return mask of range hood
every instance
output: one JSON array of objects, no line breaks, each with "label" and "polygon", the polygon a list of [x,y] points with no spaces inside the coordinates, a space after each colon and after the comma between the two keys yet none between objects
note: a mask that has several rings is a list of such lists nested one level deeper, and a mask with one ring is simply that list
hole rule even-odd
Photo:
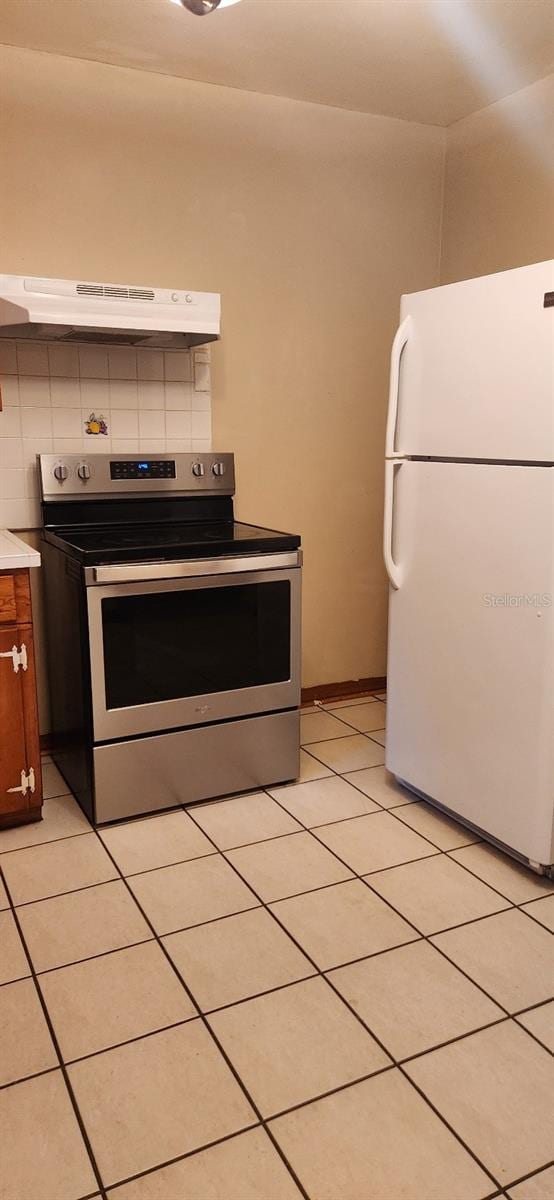
[{"label": "range hood", "polygon": [[218,294],[127,285],[9,275],[0,275],[0,337],[67,342],[90,342],[172,349],[184,349],[216,340],[220,333],[220,298]]}]

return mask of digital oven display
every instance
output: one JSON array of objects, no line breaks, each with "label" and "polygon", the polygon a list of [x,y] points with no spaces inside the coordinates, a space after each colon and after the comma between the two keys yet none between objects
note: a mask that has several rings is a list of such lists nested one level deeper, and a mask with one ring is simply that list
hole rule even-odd
[{"label": "digital oven display", "polygon": [[159,479],[176,478],[175,460],[145,460],[143,461],[110,461],[110,475],[113,480]]}]

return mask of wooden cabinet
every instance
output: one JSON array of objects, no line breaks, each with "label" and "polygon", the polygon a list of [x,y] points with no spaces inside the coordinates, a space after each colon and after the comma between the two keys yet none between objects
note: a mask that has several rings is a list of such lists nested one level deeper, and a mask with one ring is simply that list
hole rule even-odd
[{"label": "wooden cabinet", "polygon": [[0,570],[0,828],[41,819],[42,790],[34,650],[29,569]]}]

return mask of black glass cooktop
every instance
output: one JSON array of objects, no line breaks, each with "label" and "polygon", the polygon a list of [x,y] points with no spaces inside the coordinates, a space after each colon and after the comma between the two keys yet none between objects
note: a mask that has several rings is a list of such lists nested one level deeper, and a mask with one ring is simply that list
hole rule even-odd
[{"label": "black glass cooktop", "polygon": [[82,562],[91,565],[111,562],[150,561],[185,559],[294,550],[300,545],[300,537],[294,535],[232,521],[196,522],[163,525],[115,526],[79,528],[74,527],[45,532],[46,538]]}]

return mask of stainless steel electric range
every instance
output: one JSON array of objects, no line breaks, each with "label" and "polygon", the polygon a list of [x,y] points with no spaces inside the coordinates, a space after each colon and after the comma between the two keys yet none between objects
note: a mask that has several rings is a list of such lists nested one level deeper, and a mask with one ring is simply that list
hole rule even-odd
[{"label": "stainless steel electric range", "polygon": [[53,757],[87,814],[98,823],[294,779],[299,773],[301,538],[234,521],[234,460],[231,454],[160,453],[148,455],[39,456],[44,531],[42,549],[45,582]]}]

